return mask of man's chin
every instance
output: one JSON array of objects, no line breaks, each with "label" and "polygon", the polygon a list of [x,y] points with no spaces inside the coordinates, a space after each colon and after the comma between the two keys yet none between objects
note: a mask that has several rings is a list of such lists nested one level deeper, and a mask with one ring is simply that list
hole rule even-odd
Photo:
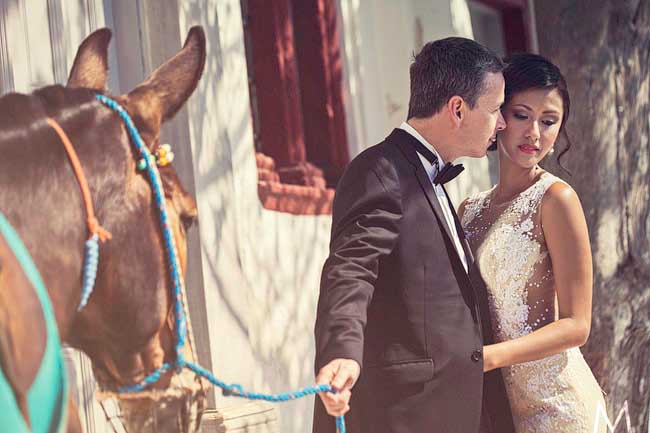
[{"label": "man's chin", "polygon": [[483,158],[487,156],[487,152],[488,152],[487,148],[483,149],[481,149],[476,151],[475,153],[471,155],[467,155],[467,157],[474,158]]}]

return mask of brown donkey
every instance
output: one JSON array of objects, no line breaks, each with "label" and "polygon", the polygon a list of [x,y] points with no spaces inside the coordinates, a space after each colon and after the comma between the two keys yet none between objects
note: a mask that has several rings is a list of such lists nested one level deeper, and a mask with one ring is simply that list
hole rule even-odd
[{"label": "brown donkey", "polygon": [[[66,86],[48,86],[29,94],[8,94],[0,98],[0,208],[22,239],[41,274],[50,295],[62,340],[88,354],[100,385],[110,389],[137,382],[161,365],[174,359],[172,291],[157,211],[153,201],[151,188],[144,174],[136,169],[138,159],[122,121],[117,114],[96,100],[94,95],[106,92],[107,70],[107,49],[111,34],[108,29],[101,29],[90,35],[80,46]],[[205,64],[205,37],[202,28],[195,27],[190,30],[183,48],[128,94],[112,97],[129,113],[147,146],[152,150],[158,145],[161,125],[178,111],[196,88]],[[100,245],[100,259],[95,288],[86,307],[78,313],[84,255],[84,243],[88,236],[85,208],[76,178],[59,137],[46,121],[50,117],[59,124],[73,143],[87,178],[97,218],[103,227],[112,233],[112,239]],[[185,230],[197,217],[196,203],[183,188],[173,167],[160,167],[169,215],[183,270],[186,256]],[[157,388],[168,387],[171,377],[169,372],[156,384]]]}]

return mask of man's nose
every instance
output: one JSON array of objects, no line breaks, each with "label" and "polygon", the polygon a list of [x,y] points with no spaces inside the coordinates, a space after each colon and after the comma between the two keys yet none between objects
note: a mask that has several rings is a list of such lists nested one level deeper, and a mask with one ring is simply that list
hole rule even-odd
[{"label": "man's nose", "polygon": [[503,116],[501,112],[499,110],[499,113],[496,128],[497,131],[501,131],[505,129],[507,125]]}]

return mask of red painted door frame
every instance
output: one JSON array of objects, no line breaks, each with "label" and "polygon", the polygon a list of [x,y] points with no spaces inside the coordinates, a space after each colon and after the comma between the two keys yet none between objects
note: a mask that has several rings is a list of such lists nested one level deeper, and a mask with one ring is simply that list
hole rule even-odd
[{"label": "red painted door frame", "polygon": [[337,13],[335,0],[292,0],[293,12],[293,23],[296,36],[295,44],[300,75],[300,89],[307,160],[322,169],[329,184],[334,186],[349,160],[344,107],[342,62],[337,24]]},{"label": "red painted door frame", "polygon": [[326,176],[329,185],[334,185],[349,160],[343,94],[342,63],[337,25],[336,0],[246,0],[246,12],[247,50],[251,50],[249,65],[254,83],[251,87],[256,111],[255,127],[263,153],[274,159],[281,181],[294,184],[324,187]]},{"label": "red painted door frame", "polygon": [[529,17],[528,2],[525,0],[474,0],[492,8],[496,9],[501,12],[503,29],[504,29],[506,50],[507,54],[531,51],[532,31],[529,24]]},{"label": "red painted door frame", "polygon": [[256,128],[263,146],[263,152],[273,157],[277,165],[281,167],[293,166],[306,160],[302,115],[300,104],[300,93],[298,69],[295,54],[290,0],[247,0],[248,16],[246,26],[250,37],[247,49],[252,51],[249,78],[255,81],[255,102],[258,116]]}]

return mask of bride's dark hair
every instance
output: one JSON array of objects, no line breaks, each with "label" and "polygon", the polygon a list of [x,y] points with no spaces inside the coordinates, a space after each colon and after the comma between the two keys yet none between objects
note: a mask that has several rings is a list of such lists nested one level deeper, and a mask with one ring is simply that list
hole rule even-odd
[{"label": "bride's dark hair", "polygon": [[563,114],[560,129],[560,134],[564,134],[564,138],[566,142],[566,146],[557,156],[557,161],[561,168],[568,172],[561,162],[561,158],[568,152],[572,145],[569,137],[566,131],[566,122],[570,113],[570,98],[565,78],[557,66],[542,56],[536,54],[523,53],[519,54],[515,54],[505,59],[507,65],[503,73],[505,80],[505,105],[507,105],[514,95],[520,92],[532,89],[556,89],[561,95],[563,102]]}]

